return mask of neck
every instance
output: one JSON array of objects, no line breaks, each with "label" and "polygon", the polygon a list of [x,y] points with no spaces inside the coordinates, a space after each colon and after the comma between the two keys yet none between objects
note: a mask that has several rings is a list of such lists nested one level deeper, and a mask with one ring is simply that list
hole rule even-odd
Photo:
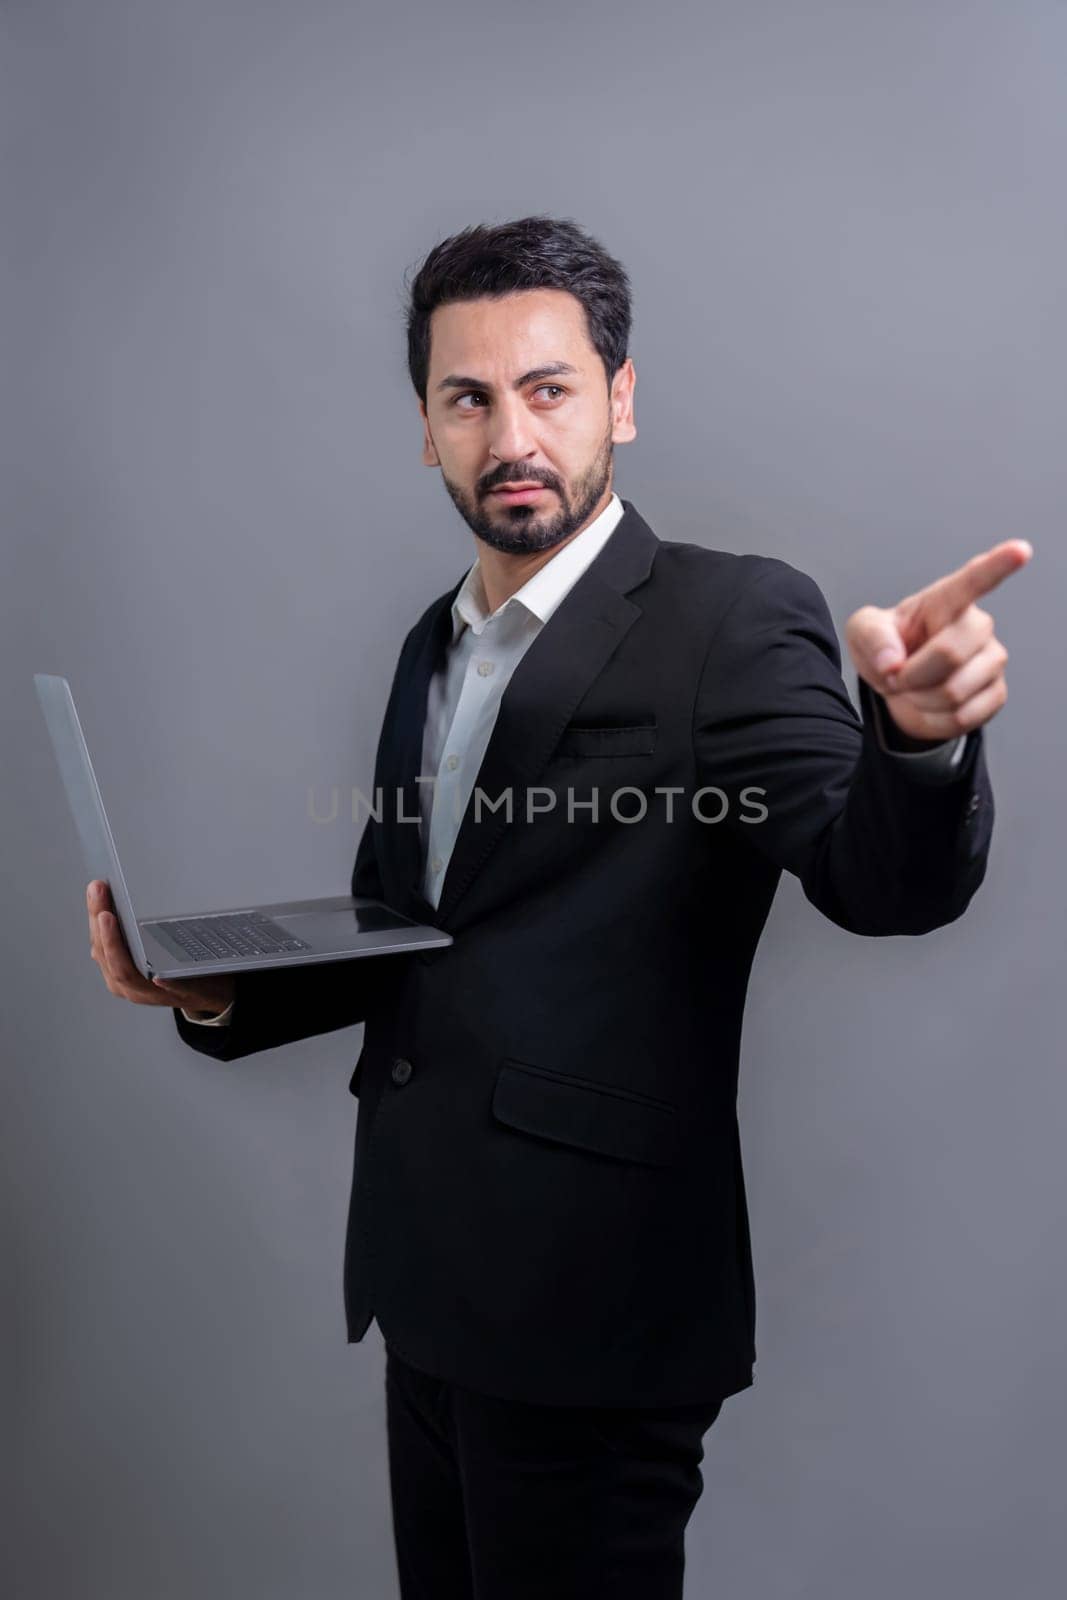
[{"label": "neck", "polygon": [[516,553],[503,552],[476,539],[479,566],[489,614],[494,612],[562,549],[593,523],[606,508],[612,498],[613,488],[609,485],[600,501],[578,529],[555,545],[543,551]]}]

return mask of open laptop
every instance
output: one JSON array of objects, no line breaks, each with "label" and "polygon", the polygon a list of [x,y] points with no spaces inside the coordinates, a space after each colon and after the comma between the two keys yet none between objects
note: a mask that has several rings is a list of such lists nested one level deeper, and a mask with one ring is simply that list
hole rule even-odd
[{"label": "open laptop", "polygon": [[77,829],[89,881],[105,879],[135,966],[146,977],[176,978],[301,965],[386,953],[446,947],[454,941],[444,930],[417,923],[370,897],[338,896],[147,919],[136,918],[69,685],[62,676],[34,674],[34,681]]}]

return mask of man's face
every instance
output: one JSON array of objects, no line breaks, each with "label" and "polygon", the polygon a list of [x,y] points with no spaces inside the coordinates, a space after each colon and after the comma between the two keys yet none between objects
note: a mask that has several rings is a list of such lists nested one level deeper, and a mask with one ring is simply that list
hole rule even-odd
[{"label": "man's face", "polygon": [[[496,549],[517,555],[548,550],[575,533],[606,505],[611,493],[613,445],[636,437],[632,419],[633,365],[629,357],[616,374],[609,396],[604,364],[589,339],[582,304],[568,292],[553,289],[517,291],[498,299],[485,298],[439,306],[431,315],[431,347],[426,406],[419,402],[424,424],[423,463],[440,466],[447,491],[474,535]],[[500,491],[509,482],[527,486],[521,497]]]}]

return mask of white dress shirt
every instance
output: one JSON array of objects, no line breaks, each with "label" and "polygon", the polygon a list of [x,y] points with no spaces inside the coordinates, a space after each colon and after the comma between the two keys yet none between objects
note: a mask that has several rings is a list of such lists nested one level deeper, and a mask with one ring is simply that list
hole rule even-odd
[{"label": "white dress shirt", "polygon": [[[429,681],[420,770],[420,838],[423,848],[423,894],[436,907],[452,850],[494,727],[502,695],[520,659],[561,602],[606,543],[625,511],[619,496],[614,493],[604,511],[560,549],[512,595],[489,615],[479,560],[470,566],[452,603],[452,634],[444,663]],[[887,751],[880,727],[875,728],[881,746],[896,759],[940,769],[961,759],[965,734],[923,752]],[[207,1026],[222,1026],[230,1021],[232,1005],[215,1019],[201,1019],[182,1011],[184,1018]]]},{"label": "white dress shirt", "polygon": [[421,836],[424,846],[423,893],[432,906],[438,906],[443,877],[497,717],[501,698],[519,661],[557,607],[609,539],[625,509],[615,493],[598,517],[557,552],[490,616],[478,560],[470,567],[452,604],[452,636],[445,663],[430,681],[420,771],[424,778],[434,774],[435,782],[420,783]]}]

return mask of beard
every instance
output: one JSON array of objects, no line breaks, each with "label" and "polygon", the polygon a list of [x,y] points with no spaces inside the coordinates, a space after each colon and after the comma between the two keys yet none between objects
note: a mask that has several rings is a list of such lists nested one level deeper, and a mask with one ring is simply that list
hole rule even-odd
[{"label": "beard", "polygon": [[[528,554],[551,549],[578,531],[589,518],[609,483],[612,470],[613,446],[610,429],[590,467],[576,480],[571,495],[558,478],[501,469],[475,498],[441,472],[445,487],[457,510],[477,538],[496,550],[511,554]],[[531,502],[513,505],[499,504],[490,495],[491,489],[503,483],[522,481],[543,484],[555,496],[556,506],[545,509]]]}]

